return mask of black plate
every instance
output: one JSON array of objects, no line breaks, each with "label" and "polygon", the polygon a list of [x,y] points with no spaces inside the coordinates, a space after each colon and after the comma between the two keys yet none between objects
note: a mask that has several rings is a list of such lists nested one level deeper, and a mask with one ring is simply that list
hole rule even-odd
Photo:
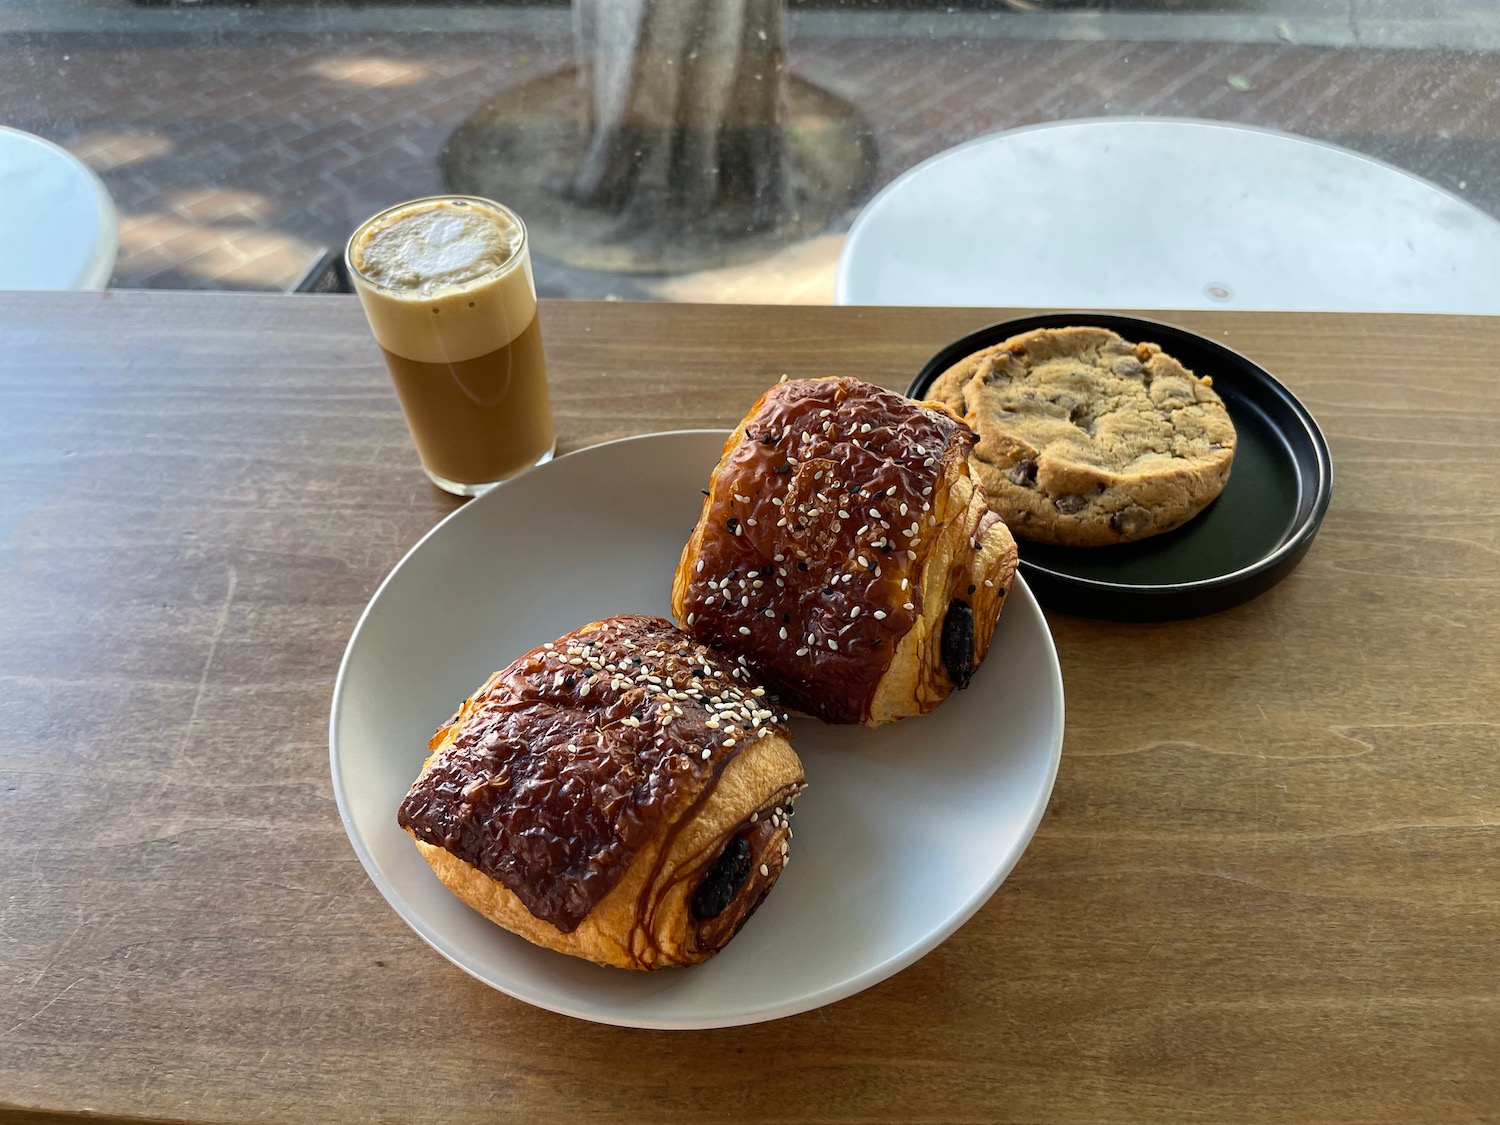
[{"label": "black plate", "polygon": [[1327,443],[1312,416],[1286,388],[1261,367],[1215,341],[1167,324],[1133,317],[1088,313],[1058,313],[1033,316],[991,325],[950,344],[928,362],[908,389],[910,397],[921,397],[937,376],[970,354],[1032,329],[1087,325],[1113,330],[1128,340],[1154,342],[1198,375],[1211,376],[1237,430],[1237,446],[1230,480],[1219,498],[1198,516],[1177,530],[1129,544],[1109,547],[1065,548],[1019,541],[1022,573],[1040,601],[1050,608],[1088,616],[1121,620],[1166,620],[1197,616],[1229,608],[1260,594],[1293,571],[1309,547],[1332,497],[1332,463]]}]

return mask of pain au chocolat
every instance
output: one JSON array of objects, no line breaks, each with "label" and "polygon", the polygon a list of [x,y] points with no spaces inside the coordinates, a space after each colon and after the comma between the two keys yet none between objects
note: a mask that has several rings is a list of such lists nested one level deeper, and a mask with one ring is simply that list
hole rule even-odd
[{"label": "pain au chocolat", "polygon": [[763,394],[730,437],[710,481],[700,517],[675,573],[672,608],[682,626],[703,643],[748,661],[787,705],[830,722],[875,725],[928,712],[968,680],[985,655],[1017,564],[1016,544],[969,475],[968,455],[976,440],[974,432],[941,404],[913,401],[853,378],[784,381]]},{"label": "pain au chocolat", "polygon": [[803,768],[789,741],[786,717],[741,663],[718,655],[660,618],[628,614],[594,622],[526,654],[490,678],[433,737],[427,762],[399,809],[398,818],[444,885],[476,911],[536,944],[607,965],[649,970],[704,961],[728,943],[774,885],[787,861],[792,803],[804,785]]}]

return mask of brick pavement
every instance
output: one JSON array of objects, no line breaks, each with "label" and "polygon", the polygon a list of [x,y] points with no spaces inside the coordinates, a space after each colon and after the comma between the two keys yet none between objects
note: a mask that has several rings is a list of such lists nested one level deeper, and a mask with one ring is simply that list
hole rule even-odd
[{"label": "brick pavement", "polygon": [[[540,31],[533,24],[515,32],[416,33],[155,35],[13,34],[0,40],[0,120],[57,140],[99,171],[121,210],[116,286],[283,289],[295,283],[323,247],[338,245],[357,221],[388,203],[441,189],[437,157],[452,129],[497,91],[567,65],[571,52],[564,26]],[[908,167],[956,143],[993,130],[1057,119],[1123,114],[1209,117],[1285,129],[1333,141],[1408,168],[1500,216],[1500,53],[1341,48],[1286,43],[1118,42],[989,36],[910,39],[822,34],[794,36],[788,53],[793,70],[846,96],[866,113],[880,148],[877,188]],[[829,300],[838,230],[759,265],[672,279],[618,279],[540,267],[542,289],[563,294],[757,300]]]}]

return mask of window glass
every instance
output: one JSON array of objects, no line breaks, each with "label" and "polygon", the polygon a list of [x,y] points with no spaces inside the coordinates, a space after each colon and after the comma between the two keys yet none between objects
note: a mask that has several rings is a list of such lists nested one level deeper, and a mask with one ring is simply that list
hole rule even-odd
[{"label": "window glass", "polygon": [[[574,3],[338,3],[322,0],[233,3],[131,0],[0,0],[0,122],[58,143],[100,176],[119,214],[113,286],[273,290],[337,286],[336,253],[359,220],[399,200],[453,189],[491,195],[513,205],[530,222],[539,289],[546,296],[829,303],[846,231],[875,192],[935,153],[997,131],[1073,119],[1162,116],[1235,122],[1298,134],[1370,156],[1438,185],[1489,214],[1499,214],[1500,10],[1491,0],[995,0],[970,3],[778,3],[773,0],[578,0]],[[971,184],[978,221],[999,220],[1018,188]],[[1101,159],[1091,174],[1107,200],[1112,162]],[[1166,183],[1176,174],[1169,159],[1151,171]]]}]

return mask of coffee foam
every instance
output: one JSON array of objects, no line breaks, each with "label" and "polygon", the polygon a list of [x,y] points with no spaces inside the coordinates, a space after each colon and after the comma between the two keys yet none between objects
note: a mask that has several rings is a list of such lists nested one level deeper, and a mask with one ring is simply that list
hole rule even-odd
[{"label": "coffee foam", "polygon": [[376,217],[354,234],[348,249],[352,278],[377,342],[388,352],[423,363],[461,362],[493,352],[517,339],[533,321],[537,305],[528,254],[523,253],[524,234],[517,220],[507,213],[477,201],[442,199],[415,202]]}]

